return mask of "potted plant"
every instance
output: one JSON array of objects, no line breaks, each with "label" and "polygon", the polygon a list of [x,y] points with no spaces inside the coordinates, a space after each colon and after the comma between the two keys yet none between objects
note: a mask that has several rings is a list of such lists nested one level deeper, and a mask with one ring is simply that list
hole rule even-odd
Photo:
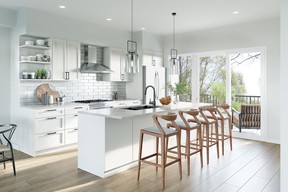
[{"label": "potted plant", "polygon": [[42,74],[41,69],[37,69],[36,73],[35,74],[35,78],[37,79],[41,79]]},{"label": "potted plant", "polygon": [[44,69],[42,69],[41,72],[41,79],[47,79],[47,71]]},{"label": "potted plant", "polygon": [[173,93],[174,97],[175,95],[174,103],[177,103],[179,100],[179,96],[182,95],[187,94],[188,88],[188,84],[186,82],[182,81],[178,82],[180,83],[175,83],[174,87],[171,83],[167,83],[167,86],[171,93]]}]

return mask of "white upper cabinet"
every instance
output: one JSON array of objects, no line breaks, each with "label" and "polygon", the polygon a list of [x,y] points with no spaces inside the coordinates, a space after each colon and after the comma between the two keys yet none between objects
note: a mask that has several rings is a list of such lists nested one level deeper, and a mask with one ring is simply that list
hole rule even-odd
[{"label": "white upper cabinet", "polygon": [[125,72],[125,50],[121,48],[114,48],[110,47],[104,49],[104,64],[112,70],[113,72],[109,74],[103,76],[103,80],[110,81],[131,81],[132,79],[132,75]]},{"label": "white upper cabinet", "polygon": [[142,64],[143,66],[147,66],[151,65],[154,66],[163,67],[163,63],[162,54],[157,52],[143,50],[142,53]]},{"label": "white upper cabinet", "polygon": [[60,39],[54,39],[52,40],[53,56],[53,80],[74,80],[78,79],[80,64],[80,42],[69,41]]}]

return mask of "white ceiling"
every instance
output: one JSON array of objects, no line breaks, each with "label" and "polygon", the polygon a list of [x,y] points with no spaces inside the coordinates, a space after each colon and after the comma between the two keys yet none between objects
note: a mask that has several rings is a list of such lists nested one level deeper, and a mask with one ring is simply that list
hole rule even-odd
[{"label": "white ceiling", "polygon": [[[228,25],[276,17],[279,17],[280,13],[279,0],[134,0],[134,31],[140,31],[140,27],[145,27],[147,32],[162,34],[171,34],[173,31],[173,21],[172,12],[176,12],[176,33],[185,32],[195,30],[211,28]],[[13,9],[28,8],[36,9],[44,12],[48,12],[76,19],[122,30],[131,30],[131,0],[0,0],[0,6]],[[60,9],[58,5],[65,5],[67,9]],[[239,14],[232,14],[233,11],[239,11]],[[106,18],[112,18],[112,21],[106,21]]]}]

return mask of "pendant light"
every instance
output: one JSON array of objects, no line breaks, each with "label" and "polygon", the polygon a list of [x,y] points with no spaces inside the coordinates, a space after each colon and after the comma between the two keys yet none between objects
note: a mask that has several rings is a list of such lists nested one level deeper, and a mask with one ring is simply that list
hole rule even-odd
[{"label": "pendant light", "polygon": [[128,40],[127,43],[127,49],[126,60],[125,71],[128,73],[139,73],[140,66],[139,65],[139,56],[137,53],[137,45],[136,41],[133,40],[133,0],[131,0],[131,40]]},{"label": "pendant light", "polygon": [[179,74],[179,61],[177,57],[178,57],[177,54],[177,50],[175,48],[175,19],[176,13],[174,13],[176,12],[172,13],[173,19],[173,49],[171,49],[170,56],[171,57],[170,60],[170,74]]}]

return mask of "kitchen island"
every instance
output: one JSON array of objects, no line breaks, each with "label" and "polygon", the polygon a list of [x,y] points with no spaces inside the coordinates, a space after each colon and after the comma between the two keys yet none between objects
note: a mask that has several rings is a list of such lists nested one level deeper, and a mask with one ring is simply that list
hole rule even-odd
[{"label": "kitchen island", "polygon": [[[138,158],[139,141],[140,129],[153,126],[152,115],[156,113],[160,114],[164,114],[168,112],[176,112],[179,110],[197,108],[201,106],[210,105],[206,103],[201,103],[182,102],[169,106],[163,106],[156,108],[137,110],[133,110],[125,108],[109,108],[96,110],[84,111],[79,112],[78,133],[78,168],[103,178],[121,171],[136,165]],[[152,154],[155,150],[155,137],[144,136],[143,155]]]}]

